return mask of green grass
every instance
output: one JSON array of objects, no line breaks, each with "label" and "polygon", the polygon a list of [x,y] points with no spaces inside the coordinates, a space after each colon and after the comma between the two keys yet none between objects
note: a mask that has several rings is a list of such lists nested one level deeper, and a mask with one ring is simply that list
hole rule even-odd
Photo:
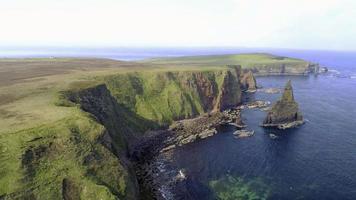
[{"label": "green grass", "polygon": [[130,184],[130,178],[125,169],[111,152],[97,142],[104,132],[104,127],[95,122],[77,110],[77,115],[54,123],[6,135],[0,136],[0,173],[2,178],[0,180],[0,194],[8,194],[10,198],[22,198],[34,196],[38,199],[61,199],[62,194],[62,182],[64,178],[68,178],[74,181],[80,190],[80,195],[86,199],[95,199],[102,197],[105,199],[114,199],[113,194],[123,197],[131,198],[133,197],[125,192],[132,193],[126,184]]},{"label": "green grass", "polygon": [[302,64],[306,64],[306,62],[302,60],[285,57],[270,55],[272,54],[264,54],[238,54],[226,55],[204,56],[195,56],[164,58],[158,58],[145,60],[144,62],[156,64],[173,65],[178,65],[213,66],[239,65],[240,65],[244,68],[260,67],[266,65],[290,64],[297,65]]}]

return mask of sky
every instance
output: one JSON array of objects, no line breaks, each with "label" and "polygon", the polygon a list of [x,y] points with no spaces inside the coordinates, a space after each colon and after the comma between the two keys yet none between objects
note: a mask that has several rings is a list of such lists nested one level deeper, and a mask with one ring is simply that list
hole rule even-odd
[{"label": "sky", "polygon": [[297,49],[355,50],[356,50],[356,0],[350,0],[59,0],[0,0],[0,46],[64,46],[115,47],[124,46],[131,47],[207,47],[211,46],[288,48]]}]

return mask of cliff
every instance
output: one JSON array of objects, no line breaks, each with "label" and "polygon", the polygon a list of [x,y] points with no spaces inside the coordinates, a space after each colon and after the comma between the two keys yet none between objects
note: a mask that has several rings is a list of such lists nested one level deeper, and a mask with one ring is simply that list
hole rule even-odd
[{"label": "cliff", "polygon": [[315,63],[308,62],[300,59],[291,58],[282,56],[278,56],[270,54],[258,53],[253,54],[242,54],[220,55],[192,56],[169,58],[164,58],[150,59],[143,62],[156,65],[175,66],[189,66],[194,67],[198,66],[202,67],[213,66],[239,65],[245,70],[251,70],[253,74],[261,76],[276,75],[306,75],[310,73],[318,73],[319,69],[319,65]]},{"label": "cliff", "polygon": [[105,82],[113,97],[131,111],[144,118],[150,120],[157,122],[162,125],[167,125],[176,120],[190,118],[211,111],[221,110],[241,103],[242,90],[239,77],[240,73],[237,68],[227,68],[229,69],[217,70],[193,71],[148,72],[144,73],[134,73],[114,75],[105,78]]},{"label": "cliff", "polygon": [[257,87],[256,80],[251,70],[245,70],[245,73],[242,73],[241,78],[240,76],[241,82],[242,89],[245,91],[252,92],[253,92],[257,90]]},{"label": "cliff", "polygon": [[299,111],[298,105],[294,99],[293,89],[291,83],[290,79],[286,85],[282,96],[281,99],[276,102],[268,113],[263,123],[264,128],[265,127],[276,127],[280,129],[282,129],[291,128],[299,125],[303,123],[303,117],[301,113]]},{"label": "cliff", "polygon": [[257,64],[255,65],[251,68],[250,69],[255,75],[259,76],[280,75],[306,75],[315,73],[315,74],[320,72],[318,72],[319,68],[319,64],[305,62],[299,61],[301,62],[289,63],[279,63],[261,64]]},{"label": "cliff", "polygon": [[4,175],[0,180],[0,199],[124,199],[131,200],[139,198],[140,189],[134,166],[130,158],[131,147],[149,130],[168,127],[173,121],[183,119],[192,118],[202,114],[225,109],[241,103],[242,89],[240,78],[242,76],[240,67],[224,67],[219,69],[185,70],[171,70],[116,73],[112,75],[99,76],[91,80],[74,85],[65,90],[60,92],[55,102],[56,111],[53,115],[60,115],[64,112],[71,113],[67,117],[38,126],[1,137],[0,148],[0,173]]},{"label": "cliff", "polygon": [[156,128],[159,126],[154,122],[143,118],[126,108],[123,104],[118,103],[104,84],[102,84],[94,87],[88,88],[78,91],[70,91],[66,92],[66,96],[70,101],[78,104],[82,110],[89,113],[101,124],[105,127],[112,144],[108,143],[106,145],[108,149],[109,149],[117,155],[128,152],[128,145],[138,139],[143,133],[145,130]]}]

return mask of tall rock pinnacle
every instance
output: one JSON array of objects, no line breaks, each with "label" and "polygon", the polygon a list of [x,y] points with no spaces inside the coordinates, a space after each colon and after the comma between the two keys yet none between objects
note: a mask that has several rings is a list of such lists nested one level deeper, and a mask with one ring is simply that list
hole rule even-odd
[{"label": "tall rock pinnacle", "polygon": [[292,128],[297,126],[303,124],[303,117],[301,113],[299,111],[298,104],[295,102],[294,97],[293,90],[290,79],[286,85],[282,96],[281,99],[276,102],[268,113],[263,123],[264,128],[265,127],[276,127],[280,129]]},{"label": "tall rock pinnacle", "polygon": [[281,101],[292,102],[294,102],[294,98],[293,89],[291,84],[291,80],[289,80],[286,85],[284,91]]}]

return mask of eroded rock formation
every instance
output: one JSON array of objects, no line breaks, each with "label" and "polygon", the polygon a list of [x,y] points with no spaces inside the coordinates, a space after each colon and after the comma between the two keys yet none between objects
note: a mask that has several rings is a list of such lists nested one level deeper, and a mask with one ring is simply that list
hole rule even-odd
[{"label": "eroded rock formation", "polygon": [[254,78],[252,71],[250,70],[247,71],[241,74],[240,79],[241,86],[244,91],[253,92],[255,92],[257,89],[255,76]]},{"label": "eroded rock formation", "polygon": [[231,107],[233,107],[241,103],[241,98],[242,92],[238,76],[234,76],[234,74],[230,71],[226,71],[226,75],[224,76],[223,83],[221,89],[221,91],[217,99],[217,104],[215,105],[215,109],[216,111],[220,110],[221,111]]},{"label": "eroded rock formation", "polygon": [[281,99],[276,102],[268,113],[263,123],[264,128],[265,127],[275,127],[281,129],[292,128],[302,124],[303,122],[303,117],[299,110],[298,105],[294,99],[293,91],[290,79],[286,85],[282,96]]}]

